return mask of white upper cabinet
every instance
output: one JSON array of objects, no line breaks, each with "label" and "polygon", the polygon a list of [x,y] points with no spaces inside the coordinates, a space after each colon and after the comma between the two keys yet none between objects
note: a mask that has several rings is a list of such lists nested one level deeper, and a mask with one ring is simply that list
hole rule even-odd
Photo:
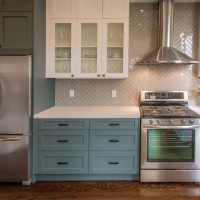
[{"label": "white upper cabinet", "polygon": [[47,11],[46,14],[46,78],[95,79],[120,79],[128,77],[128,37],[129,33],[128,29],[129,17],[129,0],[46,0]]},{"label": "white upper cabinet", "polygon": [[76,11],[77,1],[75,0],[46,0],[47,14],[50,18],[76,18]]},{"label": "white upper cabinet", "polygon": [[102,0],[77,0],[77,18],[85,19],[98,18],[102,18]]},{"label": "white upper cabinet", "polygon": [[103,0],[103,18],[129,18],[129,0]]}]

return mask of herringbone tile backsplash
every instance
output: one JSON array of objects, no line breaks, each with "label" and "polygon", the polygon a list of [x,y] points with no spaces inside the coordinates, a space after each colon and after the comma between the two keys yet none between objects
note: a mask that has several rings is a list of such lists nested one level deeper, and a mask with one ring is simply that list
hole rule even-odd
[{"label": "herringbone tile backsplash", "polygon": [[[140,66],[134,65],[135,62],[151,52],[156,48],[157,34],[157,24],[158,8],[157,4],[131,4],[130,11],[130,38],[129,49],[130,65],[129,78],[121,80],[56,80],[56,106],[82,106],[95,105],[118,106],[138,105],[139,101],[139,94],[141,90],[188,90],[190,103],[192,105],[200,105],[200,97],[193,93],[193,89],[200,85],[200,79],[197,78],[197,66],[173,65],[145,66]],[[200,6],[196,3],[189,3],[185,4],[175,4],[175,11],[174,40],[174,46],[180,50],[193,57],[198,59],[199,35],[199,18]],[[69,90],[71,89],[75,90],[75,98],[69,98]],[[117,90],[117,98],[111,98],[111,92],[113,89]]]}]

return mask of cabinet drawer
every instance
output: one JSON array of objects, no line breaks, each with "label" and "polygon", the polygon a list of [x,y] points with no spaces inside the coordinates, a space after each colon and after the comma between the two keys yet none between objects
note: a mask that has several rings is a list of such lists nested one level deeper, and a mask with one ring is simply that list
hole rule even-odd
[{"label": "cabinet drawer", "polygon": [[89,172],[93,174],[138,174],[139,169],[138,160],[138,151],[90,151],[89,154]]},{"label": "cabinet drawer", "polygon": [[91,120],[90,123],[90,128],[93,129],[138,129],[139,127],[139,120],[137,119],[108,119],[100,120],[96,119],[98,120]]},{"label": "cabinet drawer", "polygon": [[88,150],[88,139],[89,131],[85,130],[81,131],[77,131],[71,130],[69,131],[43,131],[39,132],[39,146],[40,150]]},{"label": "cabinet drawer", "polygon": [[89,127],[89,120],[81,120],[83,119],[77,120],[64,120],[66,119],[60,120],[49,120],[45,119],[47,120],[40,120],[39,123],[39,129],[42,130],[55,130],[72,129],[88,129]]},{"label": "cabinet drawer", "polygon": [[138,130],[123,130],[125,131],[119,130],[93,130],[92,132],[91,130],[90,141],[90,149],[93,150],[138,150],[138,145],[139,141],[138,136]]},{"label": "cabinet drawer", "polygon": [[88,152],[86,151],[71,151],[69,152],[39,152],[38,161],[38,173],[41,174],[84,174],[88,173]]}]

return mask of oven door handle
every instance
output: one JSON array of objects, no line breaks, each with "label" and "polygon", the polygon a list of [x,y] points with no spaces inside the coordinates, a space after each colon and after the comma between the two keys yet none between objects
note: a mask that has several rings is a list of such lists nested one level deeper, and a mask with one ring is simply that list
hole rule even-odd
[{"label": "oven door handle", "polygon": [[166,129],[189,129],[196,128],[200,128],[200,125],[196,125],[186,126],[163,126],[149,125],[142,125],[142,128],[150,128],[163,129],[161,128]]}]

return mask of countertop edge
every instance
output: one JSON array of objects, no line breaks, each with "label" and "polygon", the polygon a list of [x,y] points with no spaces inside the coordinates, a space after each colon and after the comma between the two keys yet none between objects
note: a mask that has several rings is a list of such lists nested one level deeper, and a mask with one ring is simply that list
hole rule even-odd
[{"label": "countertop edge", "polygon": [[72,119],[83,119],[106,118],[133,118],[140,118],[140,114],[139,107],[137,106],[89,106],[85,107],[77,106],[78,107],[72,106],[55,106],[47,109],[34,115],[34,119],[65,119],[63,118]]}]

